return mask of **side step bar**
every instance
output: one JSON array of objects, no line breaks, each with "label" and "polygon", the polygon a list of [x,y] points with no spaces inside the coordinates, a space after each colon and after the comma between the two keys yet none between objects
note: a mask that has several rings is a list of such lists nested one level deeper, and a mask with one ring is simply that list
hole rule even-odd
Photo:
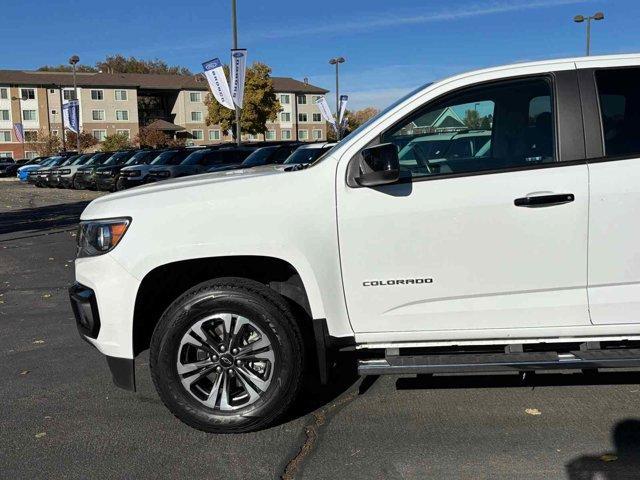
[{"label": "side step bar", "polygon": [[358,374],[363,375],[442,373],[528,371],[554,369],[588,369],[605,368],[640,367],[640,348],[619,348],[621,349],[582,350],[572,351],[567,353],[547,352],[460,354],[409,355],[389,354],[383,359],[360,360],[358,364]]}]

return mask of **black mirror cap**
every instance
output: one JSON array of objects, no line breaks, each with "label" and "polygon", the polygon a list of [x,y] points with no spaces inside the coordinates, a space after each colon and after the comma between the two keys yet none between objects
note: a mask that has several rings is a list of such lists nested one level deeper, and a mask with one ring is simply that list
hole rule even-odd
[{"label": "black mirror cap", "polygon": [[362,150],[358,176],[355,180],[361,186],[368,187],[387,184],[396,182],[399,178],[400,174],[399,160],[397,147],[391,143],[387,143],[378,145]]}]

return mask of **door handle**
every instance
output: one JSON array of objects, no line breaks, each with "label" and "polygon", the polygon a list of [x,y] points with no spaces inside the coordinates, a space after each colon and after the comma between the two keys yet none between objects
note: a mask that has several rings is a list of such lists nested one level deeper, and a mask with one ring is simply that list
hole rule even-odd
[{"label": "door handle", "polygon": [[523,207],[531,208],[553,206],[573,202],[575,199],[574,195],[570,193],[564,194],[553,194],[529,196],[518,198],[514,200],[514,206]]}]

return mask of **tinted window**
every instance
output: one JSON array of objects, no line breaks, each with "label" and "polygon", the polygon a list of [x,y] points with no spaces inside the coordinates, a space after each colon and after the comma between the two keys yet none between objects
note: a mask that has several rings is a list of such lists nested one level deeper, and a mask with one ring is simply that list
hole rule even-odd
[{"label": "tinted window", "polygon": [[610,156],[627,155],[640,153],[640,92],[638,87],[640,80],[640,69],[629,68],[621,69],[604,70],[596,72],[596,78],[599,96],[602,127],[604,138],[605,155]]},{"label": "tinted window", "polygon": [[192,151],[184,150],[169,150],[171,151],[166,151],[157,156],[151,163],[153,165],[176,165],[181,163]]},{"label": "tinted window", "polygon": [[306,164],[310,163],[320,156],[324,152],[329,148],[299,148],[292,153],[285,161],[284,164]]},{"label": "tinted window", "polygon": [[104,164],[105,166],[110,165],[118,165],[123,163],[130,157],[132,153],[130,152],[115,152]]},{"label": "tinted window", "polygon": [[397,146],[401,166],[404,172],[415,177],[476,172],[554,162],[553,119],[551,107],[551,85],[543,78],[522,81],[513,81],[473,88],[453,95],[418,111],[382,136],[382,143],[392,142]]},{"label": "tinted window", "polygon": [[246,167],[250,167],[264,165],[267,163],[272,154],[276,151],[278,147],[263,147],[256,150],[248,156],[246,158],[241,164]]},{"label": "tinted window", "polygon": [[146,163],[151,160],[156,156],[157,156],[157,152],[151,151],[137,151],[132,157],[127,160],[126,165],[138,165],[144,163]]}]

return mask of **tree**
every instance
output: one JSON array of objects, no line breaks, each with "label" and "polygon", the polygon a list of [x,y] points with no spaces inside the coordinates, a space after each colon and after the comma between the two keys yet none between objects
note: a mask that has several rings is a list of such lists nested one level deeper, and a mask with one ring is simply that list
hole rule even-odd
[{"label": "tree", "polygon": [[108,55],[104,60],[96,62],[96,68],[107,73],[142,73],[192,75],[192,73],[188,68],[179,66],[170,66],[164,61],[159,59],[149,60],[138,59],[132,56],[128,58],[120,54]]},{"label": "tree", "polygon": [[470,129],[481,129],[481,119],[479,113],[474,109],[469,109],[465,111],[465,115],[463,121],[466,126]]},{"label": "tree", "polygon": [[[55,72],[72,72],[74,68],[70,65],[66,65],[62,64],[57,66],[43,66],[37,69],[40,71],[49,72],[47,71]],[[92,73],[99,72],[97,68],[87,65],[76,65],[76,72],[88,73]]]},{"label": "tree", "polygon": [[[170,66],[164,61],[159,59],[149,60],[138,59],[132,56],[127,58],[121,54],[108,55],[104,60],[96,62],[95,66],[83,65],[77,65],[75,69],[79,72],[87,72],[94,73],[100,71],[107,73],[142,73],[165,74],[192,75],[192,73],[188,68],[180,66]],[[63,64],[56,66],[42,66],[37,70],[41,71],[72,72],[72,66]]]},{"label": "tree", "polygon": [[[282,108],[276,97],[272,80],[270,76],[271,70],[267,65],[255,61],[246,71],[246,75],[243,106],[240,121],[242,133],[257,134],[264,134],[267,130],[266,125],[267,121],[274,121]],[[235,138],[235,111],[222,106],[209,93],[205,100],[208,110],[208,115],[206,121],[207,125],[219,125],[223,131],[232,131]],[[225,66],[225,73],[228,77],[229,68]]]},{"label": "tree", "polygon": [[48,130],[43,128],[37,132],[35,141],[26,144],[29,149],[37,152],[39,156],[50,156],[60,151],[62,146],[60,137],[56,135],[52,135]]},{"label": "tree", "polygon": [[107,135],[102,142],[101,149],[103,151],[113,151],[129,149],[132,147],[129,137],[124,133],[116,133],[111,135]]},{"label": "tree", "polygon": [[142,148],[163,148],[167,147],[170,148],[181,147],[185,145],[185,138],[174,138],[162,131],[153,128],[145,127],[141,127],[135,141]]},{"label": "tree", "polygon": [[[80,134],[80,153],[98,144],[98,140],[90,133],[82,131]],[[72,131],[66,131],[66,138],[67,148],[71,150],[75,149],[77,144],[77,134]]]},{"label": "tree", "polygon": [[345,111],[345,115],[348,120],[348,128],[350,132],[357,128],[371,118],[379,113],[378,109],[374,107],[368,107],[352,112]]}]

